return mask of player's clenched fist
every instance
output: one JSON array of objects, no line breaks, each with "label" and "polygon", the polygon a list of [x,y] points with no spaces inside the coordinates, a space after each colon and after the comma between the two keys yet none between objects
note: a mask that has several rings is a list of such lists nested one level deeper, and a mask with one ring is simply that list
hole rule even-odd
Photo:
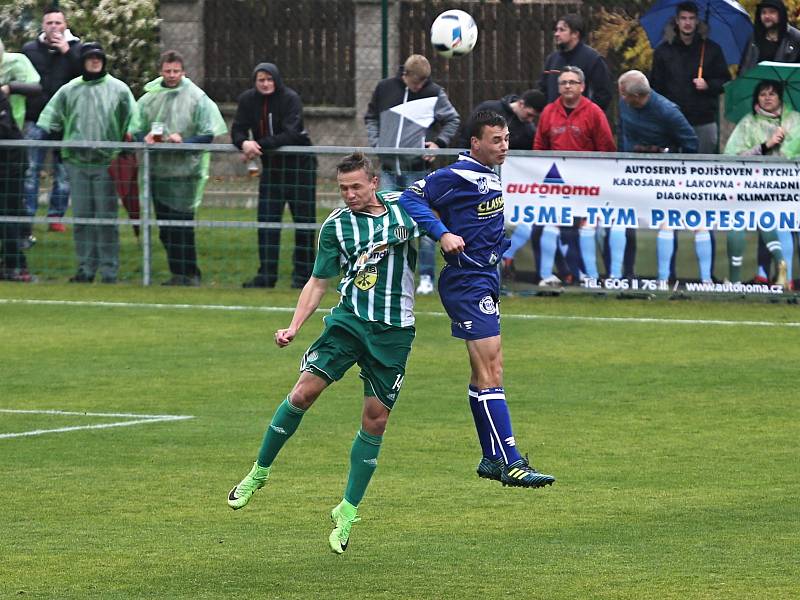
[{"label": "player's clenched fist", "polygon": [[290,328],[288,329],[281,329],[275,332],[275,341],[278,346],[282,348],[286,346],[293,341],[296,334],[296,331]]}]

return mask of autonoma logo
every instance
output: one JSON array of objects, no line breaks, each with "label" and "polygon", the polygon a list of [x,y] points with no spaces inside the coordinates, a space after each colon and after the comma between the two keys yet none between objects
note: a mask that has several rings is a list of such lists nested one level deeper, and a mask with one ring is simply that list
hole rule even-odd
[{"label": "autonoma logo", "polygon": [[600,186],[594,185],[574,185],[567,183],[560,173],[556,163],[553,163],[549,170],[541,182],[520,183],[514,182],[509,182],[506,188],[506,193],[525,194],[536,194],[542,196],[554,195],[567,196],[598,196],[600,193]]}]

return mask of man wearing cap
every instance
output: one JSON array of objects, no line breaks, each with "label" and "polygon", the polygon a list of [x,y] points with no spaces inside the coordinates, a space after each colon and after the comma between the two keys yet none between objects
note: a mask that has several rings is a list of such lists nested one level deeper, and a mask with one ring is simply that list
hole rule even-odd
[{"label": "man wearing cap", "polygon": [[[90,41],[81,47],[82,75],[60,88],[46,105],[38,119],[37,126],[49,134],[63,134],[64,141],[123,141],[135,111],[135,100],[127,85],[106,72],[106,56],[100,44]],[[110,149],[65,148],[62,153],[67,168],[73,199],[73,216],[77,219],[113,219],[118,216],[117,199],[112,179],[109,174],[109,165],[118,151]],[[77,272],[69,281],[76,283],[91,283],[99,269],[102,283],[116,283],[118,273],[119,235],[117,225],[76,223],[74,230],[77,263]]]}]

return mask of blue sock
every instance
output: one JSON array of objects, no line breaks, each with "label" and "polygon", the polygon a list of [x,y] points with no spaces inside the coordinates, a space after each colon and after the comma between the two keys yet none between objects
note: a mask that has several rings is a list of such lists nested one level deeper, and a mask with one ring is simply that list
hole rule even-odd
[{"label": "blue sock", "polygon": [[626,228],[619,226],[612,226],[609,235],[610,263],[610,270],[609,277],[614,278],[622,278],[622,267],[626,245]]},{"label": "blue sock", "polygon": [[585,227],[580,229],[579,239],[581,254],[583,261],[586,275],[594,279],[598,279],[599,275],[597,267],[595,232],[595,227]]},{"label": "blue sock", "polygon": [[670,266],[674,249],[674,232],[671,230],[660,230],[657,236],[657,248],[658,280],[669,280]]},{"label": "blue sock", "polygon": [[540,240],[540,266],[539,270],[540,278],[543,279],[552,276],[559,231],[557,227],[551,226],[544,226]]},{"label": "blue sock", "polygon": [[478,388],[470,384],[468,390],[470,407],[472,412],[477,434],[483,455],[496,461],[500,456],[492,437],[488,419],[479,404],[478,397]]},{"label": "blue sock", "polygon": [[698,262],[700,278],[703,281],[711,281],[711,273],[712,251],[711,236],[708,231],[700,231],[695,234],[695,249]]},{"label": "blue sock", "polygon": [[499,454],[506,464],[512,464],[522,457],[516,448],[516,444],[513,434],[510,416],[505,398],[504,389],[499,387],[480,390],[478,397],[479,407],[483,412],[488,422],[492,439]]},{"label": "blue sock", "polygon": [[532,228],[530,224],[518,223],[511,236],[510,245],[509,249],[503,254],[503,259],[514,259],[516,252],[527,243],[531,236]]},{"label": "blue sock", "polygon": [[790,231],[778,231],[778,238],[781,243],[784,259],[787,264],[787,280],[792,281],[793,277],[792,268],[793,262],[794,246],[793,233]]}]

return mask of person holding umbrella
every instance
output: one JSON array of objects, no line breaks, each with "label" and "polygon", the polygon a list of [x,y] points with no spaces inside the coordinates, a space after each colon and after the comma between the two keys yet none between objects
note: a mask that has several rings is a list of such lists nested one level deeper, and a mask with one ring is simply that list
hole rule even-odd
[{"label": "person holding umbrella", "polygon": [[664,40],[654,51],[652,70],[649,78],[652,89],[665,96],[677,105],[697,134],[699,143],[698,152],[702,154],[717,153],[718,129],[717,122],[719,99],[723,86],[731,78],[720,45],[708,38],[709,26],[698,18],[698,6],[694,1],[678,3],[674,21],[665,28]]},{"label": "person holding umbrella", "polygon": [[[698,137],[698,154],[712,154],[718,152],[718,120],[719,98],[725,83],[731,79],[721,47],[709,37],[709,24],[698,17],[698,5],[691,0],[677,5],[674,19],[664,28],[664,41],[655,48],[650,76],[651,88],[677,104]],[[710,259],[709,270],[713,273],[714,239],[713,233],[705,230],[699,230],[694,233],[698,259],[702,262]],[[674,235],[670,277],[675,278],[675,258],[677,254],[678,236]]]},{"label": "person holding umbrella", "polygon": [[[731,135],[725,148],[725,154],[736,155],[770,155],[788,157],[797,152],[797,147],[800,142],[800,115],[787,104],[783,104],[784,86],[781,81],[763,80],[757,84],[753,91],[752,102],[752,111],[740,120]],[[776,264],[777,274],[775,284],[787,286],[788,265],[777,230],[765,231],[761,230],[760,235]],[[741,282],[741,270],[745,240],[745,231],[729,231],[728,236],[728,251],[730,280],[735,283]],[[791,232],[787,232],[790,251],[792,243]]]}]

